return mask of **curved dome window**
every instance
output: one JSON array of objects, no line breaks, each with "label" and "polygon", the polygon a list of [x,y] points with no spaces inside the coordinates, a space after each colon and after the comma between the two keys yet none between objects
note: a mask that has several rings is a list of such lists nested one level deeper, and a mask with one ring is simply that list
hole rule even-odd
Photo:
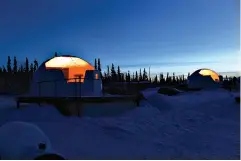
[{"label": "curved dome window", "polygon": [[203,69],[201,70],[200,70],[199,74],[203,75],[204,76],[211,76],[211,77],[214,81],[219,82],[219,75],[215,72],[211,70],[207,69]]},{"label": "curved dome window", "polygon": [[214,81],[219,82],[220,80],[219,75],[215,72],[209,69],[200,69],[196,71],[191,74],[191,76],[198,75],[206,76],[210,76]]},{"label": "curved dome window", "polygon": [[79,77],[84,78],[86,70],[94,70],[94,67],[87,62],[81,59],[82,58],[67,56],[57,56],[59,57],[55,57],[46,62],[45,65],[46,69],[59,69],[63,72],[66,79],[69,79],[68,82],[73,82],[77,81],[84,82],[84,79],[78,79],[81,78]]},{"label": "curved dome window", "polygon": [[60,57],[55,57],[46,62],[45,65],[47,67],[61,68],[68,67],[85,67],[89,65],[89,63],[79,58],[75,57],[71,57],[59,56]]}]

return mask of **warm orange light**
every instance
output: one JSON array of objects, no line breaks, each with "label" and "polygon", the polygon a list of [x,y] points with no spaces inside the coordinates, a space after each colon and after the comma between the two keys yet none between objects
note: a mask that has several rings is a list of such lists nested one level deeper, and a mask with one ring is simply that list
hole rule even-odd
[{"label": "warm orange light", "polygon": [[96,72],[95,77],[97,80],[98,78],[98,74]]},{"label": "warm orange light", "polygon": [[219,80],[219,75],[216,73],[210,70],[206,69],[203,69],[198,73],[204,76],[211,76],[211,77],[213,80],[218,82]]},{"label": "warm orange light", "polygon": [[67,57],[61,56],[59,57],[55,57],[50,60],[47,62],[45,64],[46,67],[64,68],[65,67],[86,67],[84,66],[88,65],[90,64],[85,61],[79,58],[75,57]]},{"label": "warm orange light", "polygon": [[45,63],[45,65],[47,69],[49,68],[60,69],[62,70],[64,74],[66,79],[71,79],[66,82],[75,82],[76,80],[71,78],[83,78],[81,79],[77,79],[78,82],[84,82],[84,79],[86,70],[94,70],[94,67],[90,65],[90,64],[83,60],[79,58],[73,57],[54,57],[54,58]]}]

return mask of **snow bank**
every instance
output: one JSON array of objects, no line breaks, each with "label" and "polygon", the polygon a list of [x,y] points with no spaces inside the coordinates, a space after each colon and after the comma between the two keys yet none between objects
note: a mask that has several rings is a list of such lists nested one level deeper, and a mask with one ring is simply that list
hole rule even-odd
[{"label": "snow bank", "polygon": [[63,117],[52,107],[27,106],[19,110],[12,107],[13,103],[10,98],[3,103],[4,108],[0,108],[1,124],[7,121],[14,120],[18,120],[32,122],[39,126],[49,137],[52,143],[54,149],[62,154],[69,159],[239,159],[240,147],[239,145],[240,141],[239,131],[240,125],[239,115],[240,111],[239,105],[235,102],[231,93],[221,90],[191,92],[176,96],[168,96],[157,94],[154,89],[148,89],[143,93],[147,99],[141,102],[141,107],[137,108],[126,113],[115,117],[100,117],[96,118],[86,117],[79,118],[75,117]]},{"label": "snow bank", "polygon": [[[51,144],[49,138],[36,126],[32,124],[24,122],[18,122],[20,121],[16,122],[10,122],[1,126],[0,131],[0,149],[1,159],[7,160],[32,159],[45,154],[53,154],[55,153],[53,149],[51,148]],[[45,145],[45,149],[40,149],[38,144],[42,144]],[[16,135],[9,135],[11,134],[18,134]]]}]

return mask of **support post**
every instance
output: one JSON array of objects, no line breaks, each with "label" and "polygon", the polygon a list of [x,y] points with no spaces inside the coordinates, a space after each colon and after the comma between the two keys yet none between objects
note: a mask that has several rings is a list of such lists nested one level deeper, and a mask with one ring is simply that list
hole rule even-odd
[{"label": "support post", "polygon": [[38,82],[38,92],[40,98],[41,95],[41,82]]},{"label": "support post", "polygon": [[56,98],[57,96],[57,88],[56,84],[57,80],[54,80],[54,94]]},{"label": "support post", "polygon": [[82,80],[81,74],[79,78],[80,80],[80,90],[79,88],[80,92],[79,90],[80,94],[81,95],[79,95],[81,99],[82,92],[81,91],[82,85],[81,78]]},{"label": "support post", "polygon": [[75,79],[75,95],[74,99],[75,103],[74,102],[77,113],[77,116],[79,116],[79,110],[77,96],[78,96],[77,93],[77,78],[73,78]]},{"label": "support post", "polygon": [[17,109],[21,108],[20,107],[20,103],[18,99],[17,101]]}]

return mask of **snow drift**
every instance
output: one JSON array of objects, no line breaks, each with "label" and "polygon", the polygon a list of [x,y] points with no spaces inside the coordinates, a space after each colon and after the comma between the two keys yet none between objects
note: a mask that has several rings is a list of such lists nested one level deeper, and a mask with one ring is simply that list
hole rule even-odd
[{"label": "snow drift", "polygon": [[98,118],[84,117],[80,118],[76,117],[63,117],[52,107],[41,107],[29,105],[19,110],[15,109],[12,98],[5,98],[3,102],[0,101],[0,122],[2,124],[8,121],[25,121],[33,123],[40,127],[49,138],[54,149],[62,154],[68,159],[223,159],[239,159],[240,155],[240,118],[240,109],[238,104],[234,100],[233,96],[230,92],[222,90],[210,90],[186,93],[176,96],[167,96],[155,93],[154,89],[149,89],[143,92],[147,100],[141,102],[140,107],[118,116],[112,117],[96,117]]}]

